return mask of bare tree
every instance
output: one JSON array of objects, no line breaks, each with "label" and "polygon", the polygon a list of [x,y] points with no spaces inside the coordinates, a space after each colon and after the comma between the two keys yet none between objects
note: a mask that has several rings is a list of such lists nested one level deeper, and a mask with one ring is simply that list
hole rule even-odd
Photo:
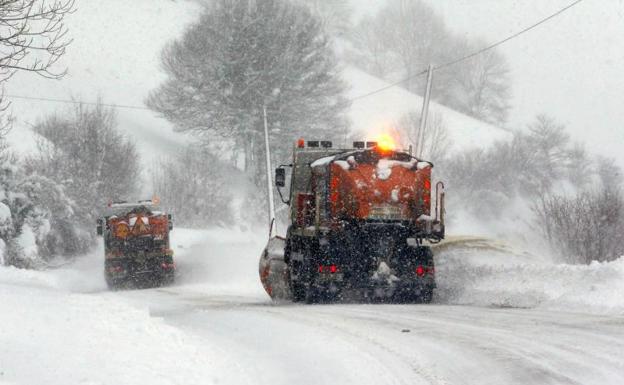
[{"label": "bare tree", "polygon": [[[73,11],[75,0],[0,0],[0,84],[4,83],[20,70],[35,73],[44,77],[56,79],[65,75],[66,70],[54,70],[54,66],[63,55],[71,41],[67,36],[67,30],[64,23],[65,16]],[[6,113],[9,106],[5,99],[3,86],[0,95],[0,139],[6,135],[11,126],[12,116]]]},{"label": "bare tree", "polygon": [[[450,82],[450,92],[444,101],[454,108],[485,121],[495,124],[502,125],[507,121],[509,109],[510,89],[509,67],[504,57],[497,50],[489,50],[471,58],[456,66],[438,71],[436,75],[443,73]],[[483,41],[470,42],[461,40],[454,44],[453,51],[459,54],[473,52],[478,49],[487,45]]]},{"label": "bare tree", "polygon": [[0,0],[0,82],[5,81],[17,71],[21,70],[33,72],[45,77],[58,78],[64,75],[65,71],[53,71],[52,67],[64,53],[71,40],[67,38],[67,30],[64,24],[64,17],[73,11],[75,0]]},{"label": "bare tree", "polygon": [[211,225],[232,224],[232,199],[233,181],[241,172],[224,163],[204,147],[196,146],[189,146],[174,159],[161,162],[152,173],[152,177],[154,193],[161,198],[162,206],[176,217],[176,221],[185,226],[204,226]]},{"label": "bare tree", "polygon": [[386,36],[389,28],[385,25],[391,20],[377,18],[369,16],[363,18],[352,30],[349,37],[355,48],[355,52],[349,52],[350,60],[356,63],[366,71],[375,76],[382,78],[387,78],[398,69],[396,56],[390,48],[387,42],[390,38]]},{"label": "bare tree", "polygon": [[588,263],[594,260],[603,261],[613,260],[624,254],[624,201],[619,191],[603,190],[599,192],[583,192],[573,197],[557,196],[547,196],[543,198],[534,206],[533,210],[536,214],[538,224],[544,232],[551,247],[565,261],[575,263]]},{"label": "bare tree", "polygon": [[[565,177],[570,166],[570,137],[566,130],[564,125],[558,122],[553,118],[544,114],[540,114],[536,118],[528,127],[528,134],[521,135],[517,135],[519,144],[526,148],[525,152],[525,156],[530,156],[534,166],[530,175],[527,174],[527,184],[533,187],[539,195],[549,193],[554,182]],[[529,179],[535,183],[528,183]]]},{"label": "bare tree", "polygon": [[592,176],[596,174],[594,162],[590,160],[586,149],[582,143],[574,143],[568,151],[567,178],[572,185],[580,189],[584,189],[593,182]]},{"label": "bare tree", "polygon": [[[452,143],[443,115],[436,111],[429,120],[425,131],[422,137],[424,138],[422,157],[436,162],[448,156],[448,151]],[[412,110],[400,118],[396,125],[403,139],[402,141],[411,144],[414,148],[418,148],[418,132],[420,125],[420,113]]]},{"label": "bare tree", "polygon": [[[362,19],[350,36],[355,52],[349,53],[348,59],[356,65],[388,81],[407,79],[402,86],[417,94],[422,94],[425,86],[426,76],[417,76],[431,64],[435,66],[446,63],[486,46],[485,42],[468,40],[455,35],[447,28],[442,18],[434,12],[433,8],[420,0],[389,0],[376,16]],[[432,98],[464,113],[495,124],[505,124],[509,112],[510,89],[509,69],[505,59],[497,50],[490,50],[451,67],[441,68],[435,71],[432,89]]]},{"label": "bare tree", "polygon": [[[608,191],[621,191],[624,180],[624,175],[621,168],[616,163],[615,159],[609,158],[602,156],[598,156],[596,161],[597,167],[597,172],[601,186]],[[586,174],[585,179],[589,179]]]},{"label": "bare tree", "polygon": [[[453,187],[454,201],[470,205],[464,206],[475,208],[472,202],[487,202],[492,199],[498,202],[488,209],[494,218],[504,214],[503,210],[506,204],[517,198],[531,202],[538,201],[543,197],[552,194],[556,187],[563,184],[570,185],[578,191],[583,189],[589,181],[594,180],[595,175],[590,161],[586,158],[584,150],[580,145],[571,142],[564,125],[545,115],[540,115],[531,123],[526,131],[515,132],[512,140],[497,142],[487,149],[473,149],[455,154],[446,162],[443,171],[444,177]],[[485,212],[478,209],[475,214]]]},{"label": "bare tree", "polygon": [[330,35],[338,37],[344,35],[351,26],[350,13],[351,15],[351,7],[348,0],[292,0],[296,3],[298,2],[308,6],[314,14],[322,20],[325,28]]},{"label": "bare tree", "polygon": [[[450,35],[441,17],[435,14],[434,10],[419,0],[390,0],[377,16],[378,20],[383,23],[385,31],[385,43],[396,55],[402,65],[403,73],[402,75],[409,79],[405,84],[406,89],[421,94],[424,88],[424,78],[412,78],[415,74],[430,64],[435,64],[443,61],[443,47],[448,45]],[[432,92],[438,97],[446,94],[444,81],[436,81]]]}]

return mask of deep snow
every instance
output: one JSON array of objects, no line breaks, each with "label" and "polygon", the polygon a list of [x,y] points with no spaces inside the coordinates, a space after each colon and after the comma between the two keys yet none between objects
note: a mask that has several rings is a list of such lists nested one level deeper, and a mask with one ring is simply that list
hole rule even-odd
[{"label": "deep snow", "polygon": [[179,270],[176,284],[166,288],[108,292],[102,276],[102,249],[80,258],[72,264],[45,271],[22,270],[9,267],[0,267],[0,384],[176,384],[237,383],[304,384],[333,383],[374,384],[383,383],[585,383],[618,384],[624,381],[624,364],[620,359],[624,346],[624,304],[621,294],[624,280],[624,260],[586,266],[557,265],[490,239],[454,238],[455,244],[440,247],[436,256],[439,287],[433,305],[369,305],[345,304],[311,306],[271,303],[260,284],[256,265],[265,240],[258,233],[228,229],[196,230],[175,229],[172,238]]}]

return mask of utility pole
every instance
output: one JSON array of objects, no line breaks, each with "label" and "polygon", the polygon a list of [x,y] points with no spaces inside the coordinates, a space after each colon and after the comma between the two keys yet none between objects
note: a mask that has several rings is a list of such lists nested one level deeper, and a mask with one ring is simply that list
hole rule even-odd
[{"label": "utility pole", "polygon": [[428,68],[427,81],[423,102],[418,133],[416,139],[416,149],[415,153],[418,158],[422,157],[422,154],[424,150],[424,145],[425,133],[427,122],[428,113],[432,82],[433,74],[433,66],[430,64]]},{"label": "utility pole", "polygon": [[270,227],[269,234],[269,239],[273,234],[277,235],[277,231],[275,210],[274,203],[273,186],[271,164],[271,158],[269,140],[267,117],[266,104],[263,108],[264,130],[265,137],[266,159],[267,181],[268,203],[269,203],[268,208],[269,223]]}]

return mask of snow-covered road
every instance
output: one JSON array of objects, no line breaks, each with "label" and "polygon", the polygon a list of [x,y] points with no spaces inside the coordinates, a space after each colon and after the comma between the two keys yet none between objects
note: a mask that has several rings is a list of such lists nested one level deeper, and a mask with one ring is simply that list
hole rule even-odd
[{"label": "snow-covered road", "polygon": [[[174,234],[180,274],[177,284],[166,288],[112,292],[105,290],[97,254],[86,258],[70,267],[49,272],[31,272],[8,268],[0,268],[0,384],[282,384],[624,384],[624,316],[621,286],[624,279],[624,261],[580,267],[541,264],[526,256],[502,249],[485,252],[480,247],[441,252],[439,266],[440,291],[433,305],[332,304],[328,305],[271,304],[258,282],[257,259],[263,240],[245,232],[201,232],[179,231]],[[584,307],[581,298],[593,305]]]},{"label": "snow-covered road", "polygon": [[312,306],[293,305],[275,306],[245,297],[225,296],[210,298],[202,296],[180,298],[171,292],[155,294],[153,299],[168,302],[162,298],[171,293],[176,299],[171,305],[155,310],[153,314],[195,336],[205,344],[218,347],[229,360],[238,364],[237,370],[231,371],[229,379],[236,383],[281,384],[565,384],[624,384],[624,319],[521,309],[492,309],[461,306],[326,305]]}]

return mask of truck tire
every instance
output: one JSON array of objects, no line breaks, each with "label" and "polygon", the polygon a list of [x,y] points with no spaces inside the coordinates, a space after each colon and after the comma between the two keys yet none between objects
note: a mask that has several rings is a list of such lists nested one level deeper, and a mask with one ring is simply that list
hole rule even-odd
[{"label": "truck tire", "polygon": [[419,299],[421,303],[426,304],[427,304],[431,303],[433,295],[433,289],[429,290],[427,290],[427,291],[421,294]]},{"label": "truck tire", "polygon": [[107,277],[106,278],[106,282],[108,289],[112,291],[116,291],[123,287],[123,281],[117,280]]},{"label": "truck tire", "polygon": [[292,298],[293,302],[300,302],[304,301],[306,297],[305,288],[300,284],[291,282],[291,286]]},{"label": "truck tire", "polygon": [[306,285],[305,290],[305,303],[308,304],[313,304],[319,301],[319,294],[317,290],[311,285]]},{"label": "truck tire", "polygon": [[303,254],[302,258],[295,260],[289,260],[288,264],[290,272],[290,287],[291,289],[293,302],[298,302],[313,303],[315,295],[313,285],[313,278],[311,275],[311,267],[309,266],[311,258],[309,249],[302,247],[300,244],[297,252]]},{"label": "truck tire", "polygon": [[169,272],[164,274],[163,274],[160,279],[159,286],[168,286],[172,285],[175,281],[175,276],[173,272]]},{"label": "truck tire", "polygon": [[[416,281],[396,291],[393,296],[393,301],[399,303],[418,303],[427,304],[432,301],[433,293],[435,286],[435,280],[433,284],[428,284],[423,287],[421,282]],[[420,246],[410,250],[406,255],[410,261],[405,261],[412,268],[418,265],[426,266],[428,269],[434,267],[433,257],[433,253],[430,247],[426,246]]]}]

